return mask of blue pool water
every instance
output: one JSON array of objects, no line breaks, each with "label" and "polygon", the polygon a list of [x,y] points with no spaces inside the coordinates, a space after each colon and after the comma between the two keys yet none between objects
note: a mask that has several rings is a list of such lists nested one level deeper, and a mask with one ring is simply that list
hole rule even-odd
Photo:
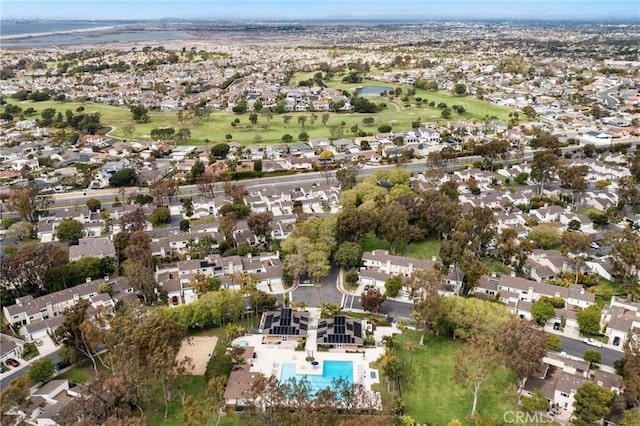
[{"label": "blue pool water", "polygon": [[284,383],[292,377],[298,380],[306,377],[310,384],[313,393],[331,386],[332,379],[341,377],[347,380],[349,384],[353,383],[353,361],[323,361],[323,375],[303,374],[295,374],[295,364],[283,364],[281,368],[280,383]]},{"label": "blue pool water", "polygon": [[250,345],[248,344],[250,343],[246,340],[241,340],[239,341],[238,342],[238,346],[242,346],[242,347]]}]

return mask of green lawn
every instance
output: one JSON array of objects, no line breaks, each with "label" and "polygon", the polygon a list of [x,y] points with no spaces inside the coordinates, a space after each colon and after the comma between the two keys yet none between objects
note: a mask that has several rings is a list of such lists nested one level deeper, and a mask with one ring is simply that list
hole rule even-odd
[{"label": "green lawn", "polygon": [[617,296],[626,297],[626,295],[620,288],[620,283],[613,282],[605,279],[600,279],[597,285],[589,287],[588,291],[596,295],[596,303],[602,308],[610,303],[612,296]]},{"label": "green lawn", "polygon": [[[184,425],[183,410],[181,399],[176,393],[174,399],[169,405],[168,419],[164,420],[164,406],[159,406],[155,409],[151,408],[146,408],[145,413],[148,417],[148,425]],[[185,389],[186,391],[186,397],[190,395],[198,399],[203,399],[207,386],[204,376],[187,376],[183,378],[187,381]]]},{"label": "green lawn", "polygon": [[391,246],[389,242],[376,236],[372,231],[363,237],[359,242],[360,245],[363,251],[371,251],[379,249],[384,250],[389,250]]},{"label": "green lawn", "polygon": [[486,264],[488,268],[490,273],[494,273],[502,275],[508,275],[512,272],[512,268],[503,264],[500,260],[489,258],[485,258],[487,259],[483,259],[484,263]]},{"label": "green lawn", "polygon": [[70,385],[83,384],[87,382],[92,378],[93,372],[92,367],[88,366],[77,366],[55,377],[55,379],[63,380],[65,379],[69,381]]},{"label": "green lawn", "polygon": [[408,245],[405,254],[406,256],[411,257],[431,260],[433,256],[439,257],[440,246],[440,242],[436,239],[430,239],[424,241],[418,242],[414,242]]},{"label": "green lawn", "polygon": [[[153,111],[149,113],[150,123],[133,123],[129,109],[122,107],[88,103],[45,101],[41,102],[6,100],[11,103],[21,106],[23,110],[32,107],[38,112],[27,118],[37,118],[44,109],[53,108],[62,113],[69,109],[75,112],[79,106],[83,106],[86,113],[97,112],[101,114],[101,122],[105,125],[117,127],[113,133],[116,137],[125,138],[122,127],[131,122],[135,127],[133,139],[150,139],[151,129],[163,127],[188,128],[191,132],[190,144],[211,144],[225,142],[227,133],[232,135],[233,140],[246,145],[279,143],[284,134],[291,134],[296,141],[302,130],[312,138],[327,138],[331,136],[330,127],[343,124],[343,137],[354,137],[350,127],[358,125],[359,129],[375,135],[380,124],[391,124],[396,132],[411,129],[411,123],[419,119],[423,122],[447,122],[440,117],[441,110],[423,103],[417,105],[413,98],[407,103],[398,98],[372,97],[372,102],[387,103],[387,109],[374,114],[342,113],[331,113],[326,126],[322,124],[321,116],[323,112],[317,112],[318,120],[312,125],[308,119],[304,127],[298,124],[297,117],[303,115],[310,117],[310,112],[290,113],[293,117],[288,125],[284,123],[282,115],[274,114],[270,121],[260,113],[256,126],[248,122],[249,113],[237,114],[230,112],[214,112],[207,120],[189,119],[180,124],[176,113]],[[467,112],[461,115],[454,113],[450,120],[482,120],[489,115],[507,120],[510,110],[493,104],[470,97],[459,97],[443,92],[417,90],[416,96],[437,103],[444,102],[449,106],[456,104],[464,106]],[[328,82],[331,87],[352,91],[358,86],[369,84],[382,84],[371,80],[366,80],[360,84],[341,84],[342,75],[337,75],[333,81]],[[374,124],[365,125],[362,120],[370,116],[375,118]],[[230,124],[236,119],[241,120],[235,127]],[[406,92],[409,87],[404,86],[402,91]],[[308,73],[300,77],[308,77]]]},{"label": "green lawn", "polygon": [[[445,337],[425,335],[424,347],[418,347],[414,354],[412,373],[405,375],[402,386],[403,399],[406,406],[406,413],[415,419],[418,424],[445,425],[454,418],[459,420],[464,425],[471,425],[466,419],[472,407],[473,395],[470,389],[462,388],[453,382],[453,353],[464,344]],[[483,415],[491,415],[501,422],[504,412],[515,409],[517,396],[514,378],[510,371],[502,368],[486,380],[481,387],[478,403],[478,412]],[[399,336],[395,339],[399,356],[408,362],[410,356],[408,352],[400,348],[403,338]],[[420,333],[410,330],[406,332],[405,341],[412,341],[417,344],[420,339]],[[411,383],[407,382],[407,377],[411,377]]]}]

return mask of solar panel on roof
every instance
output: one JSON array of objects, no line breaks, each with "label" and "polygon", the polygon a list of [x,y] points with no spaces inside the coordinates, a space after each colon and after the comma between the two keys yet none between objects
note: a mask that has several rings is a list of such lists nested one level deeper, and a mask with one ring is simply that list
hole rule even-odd
[{"label": "solar panel on roof", "polygon": [[362,330],[361,323],[357,322],[354,322],[354,335],[357,337],[362,337]]}]

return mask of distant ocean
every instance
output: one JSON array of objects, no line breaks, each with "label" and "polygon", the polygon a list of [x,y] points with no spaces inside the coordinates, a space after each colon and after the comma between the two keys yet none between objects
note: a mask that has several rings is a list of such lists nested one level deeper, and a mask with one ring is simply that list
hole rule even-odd
[{"label": "distant ocean", "polygon": [[117,42],[150,42],[166,40],[181,40],[195,38],[191,35],[182,31],[169,30],[165,31],[155,30],[148,30],[129,31],[122,28],[105,28],[107,27],[123,25],[122,21],[75,21],[69,22],[57,21],[20,23],[3,21],[0,24],[0,36],[9,38],[0,40],[0,47],[7,48],[49,48],[55,46],[73,46],[89,44],[97,44]]},{"label": "distant ocean", "polygon": [[0,35],[3,36],[27,34],[44,33],[67,31],[82,29],[87,29],[115,24],[112,22],[107,22],[103,21],[99,22],[93,21],[42,21],[18,23],[13,21],[0,21]]}]

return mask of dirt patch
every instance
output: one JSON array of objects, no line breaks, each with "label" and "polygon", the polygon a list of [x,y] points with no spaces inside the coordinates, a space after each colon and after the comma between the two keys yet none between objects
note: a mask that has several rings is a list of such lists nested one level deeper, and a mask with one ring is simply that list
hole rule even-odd
[{"label": "dirt patch", "polygon": [[180,362],[186,357],[190,358],[193,365],[187,369],[187,373],[194,375],[204,375],[207,364],[216,346],[218,338],[215,336],[195,336],[184,340],[177,356],[177,360]]}]

